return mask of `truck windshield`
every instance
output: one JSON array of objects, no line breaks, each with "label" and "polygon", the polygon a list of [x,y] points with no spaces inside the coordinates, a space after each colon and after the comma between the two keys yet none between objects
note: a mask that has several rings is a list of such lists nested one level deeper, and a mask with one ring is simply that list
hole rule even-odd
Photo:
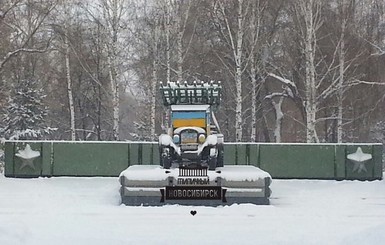
[{"label": "truck windshield", "polygon": [[174,128],[183,127],[190,127],[188,126],[195,127],[206,127],[206,112],[204,111],[192,111],[194,112],[188,111],[190,112],[184,111],[175,111],[173,112],[172,113],[172,120],[173,126]]}]

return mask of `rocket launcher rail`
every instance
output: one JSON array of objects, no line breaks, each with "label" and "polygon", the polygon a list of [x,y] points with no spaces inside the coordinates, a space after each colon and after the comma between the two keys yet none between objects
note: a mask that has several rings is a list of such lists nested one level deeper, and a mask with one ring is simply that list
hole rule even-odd
[{"label": "rocket launcher rail", "polygon": [[213,106],[219,106],[221,98],[220,96],[222,87],[220,82],[216,83],[212,81],[209,83],[202,82],[198,84],[195,80],[193,84],[188,84],[186,81],[182,84],[178,82],[169,82],[164,85],[161,81],[160,86],[160,90],[162,98],[163,103],[165,106],[178,105],[182,105],[207,104]]}]

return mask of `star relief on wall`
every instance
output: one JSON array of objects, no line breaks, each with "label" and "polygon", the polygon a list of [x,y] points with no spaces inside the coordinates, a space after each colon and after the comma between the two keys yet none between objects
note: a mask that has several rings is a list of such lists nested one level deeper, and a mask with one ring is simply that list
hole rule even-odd
[{"label": "star relief on wall", "polygon": [[353,168],[353,172],[361,173],[362,171],[367,172],[367,170],[365,164],[368,163],[368,160],[372,159],[372,155],[370,154],[364,153],[361,148],[362,147],[358,147],[355,153],[349,154],[347,155],[347,159],[348,159],[354,164]]},{"label": "star relief on wall", "polygon": [[29,167],[34,170],[35,170],[35,166],[33,161],[40,156],[40,153],[41,152],[32,150],[29,144],[27,144],[23,150],[19,150],[15,155],[17,157],[21,159],[22,163],[19,169],[20,170],[22,170],[24,168]]}]

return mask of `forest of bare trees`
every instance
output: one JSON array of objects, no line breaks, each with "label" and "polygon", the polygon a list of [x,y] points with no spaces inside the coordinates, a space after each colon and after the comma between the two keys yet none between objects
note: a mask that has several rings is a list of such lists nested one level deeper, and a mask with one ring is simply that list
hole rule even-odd
[{"label": "forest of bare trees", "polygon": [[11,139],[102,140],[155,140],[167,125],[165,111],[160,100],[158,89],[159,81],[221,81],[224,92],[221,106],[217,114],[226,141],[269,142],[385,142],[385,2],[381,0],[125,0],[0,0],[0,138]]}]

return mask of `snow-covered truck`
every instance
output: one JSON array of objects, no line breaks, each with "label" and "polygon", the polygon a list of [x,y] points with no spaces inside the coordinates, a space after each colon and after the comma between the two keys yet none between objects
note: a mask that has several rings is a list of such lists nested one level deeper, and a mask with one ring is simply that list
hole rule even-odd
[{"label": "snow-covered truck", "polygon": [[143,205],[148,206],[170,204],[195,205],[206,205],[215,206],[227,204],[240,203],[269,204],[271,177],[268,173],[254,166],[231,165],[230,161],[224,167],[224,140],[214,113],[220,104],[221,96],[221,84],[212,82],[208,83],[178,83],[171,82],[159,85],[163,103],[167,109],[168,125],[165,133],[159,136],[160,166],[148,165],[136,165],[130,166],[120,174],[121,191],[120,189],[122,203],[126,205]]},{"label": "snow-covered truck", "polygon": [[169,82],[165,84],[161,83],[160,90],[164,106],[166,106],[169,126],[166,133],[159,136],[160,165],[167,169],[174,165],[177,167],[207,167],[211,170],[215,170],[216,167],[223,167],[223,144],[224,140],[214,113],[220,104],[221,96],[221,86],[220,82],[200,83],[194,82],[193,84],[174,82]]}]

